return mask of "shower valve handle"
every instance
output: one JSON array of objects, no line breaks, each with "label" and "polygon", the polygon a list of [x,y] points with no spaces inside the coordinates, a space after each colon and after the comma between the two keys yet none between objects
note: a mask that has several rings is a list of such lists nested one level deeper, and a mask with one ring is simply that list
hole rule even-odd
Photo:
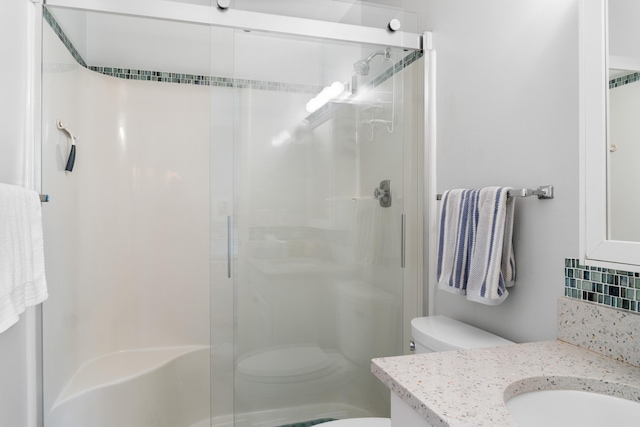
[{"label": "shower valve handle", "polygon": [[391,207],[391,197],[390,184],[390,180],[385,180],[380,182],[380,186],[374,189],[373,195],[375,199],[380,201],[380,207]]}]

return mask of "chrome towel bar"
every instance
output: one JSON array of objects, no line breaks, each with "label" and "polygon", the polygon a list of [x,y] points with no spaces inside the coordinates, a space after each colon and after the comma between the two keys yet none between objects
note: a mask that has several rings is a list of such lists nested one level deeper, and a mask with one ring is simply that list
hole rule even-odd
[{"label": "chrome towel bar", "polygon": [[[536,189],[526,189],[528,188],[508,190],[508,197],[523,197],[538,196],[538,199],[554,199],[554,187],[551,185],[547,185],[545,186],[540,186]],[[442,194],[437,194],[436,199],[441,201],[442,197]]]}]

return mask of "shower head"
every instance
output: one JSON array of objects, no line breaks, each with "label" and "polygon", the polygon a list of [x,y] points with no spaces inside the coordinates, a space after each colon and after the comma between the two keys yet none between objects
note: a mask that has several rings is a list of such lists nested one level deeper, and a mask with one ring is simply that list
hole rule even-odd
[{"label": "shower head", "polygon": [[362,59],[354,63],[354,71],[358,74],[362,76],[367,76],[370,70],[369,61]]},{"label": "shower head", "polygon": [[370,56],[365,59],[361,59],[354,63],[353,67],[355,72],[360,75],[365,76],[369,74],[370,68],[370,62],[375,56],[380,55],[384,55],[386,60],[390,58],[390,49],[388,48],[384,50],[380,50],[373,52]]}]

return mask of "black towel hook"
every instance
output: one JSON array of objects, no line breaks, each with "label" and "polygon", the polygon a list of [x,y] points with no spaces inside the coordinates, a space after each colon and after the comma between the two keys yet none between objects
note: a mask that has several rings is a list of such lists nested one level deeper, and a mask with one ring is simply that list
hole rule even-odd
[{"label": "black towel hook", "polygon": [[68,134],[72,141],[72,143],[67,162],[65,169],[65,171],[71,172],[74,166],[76,153],[76,143],[79,138],[72,133],[66,126],[66,125],[61,119],[57,119],[56,124],[58,129],[63,131]]}]

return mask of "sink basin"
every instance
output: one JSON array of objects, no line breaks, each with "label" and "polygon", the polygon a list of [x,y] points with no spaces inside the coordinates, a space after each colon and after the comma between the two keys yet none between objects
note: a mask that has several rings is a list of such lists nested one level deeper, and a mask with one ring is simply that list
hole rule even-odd
[{"label": "sink basin", "polygon": [[519,394],[506,401],[506,407],[521,427],[541,426],[550,427],[582,426],[580,427],[603,426],[630,427],[639,425],[640,415],[640,403],[626,399],[603,394],[582,391],[566,390],[544,390]]}]

